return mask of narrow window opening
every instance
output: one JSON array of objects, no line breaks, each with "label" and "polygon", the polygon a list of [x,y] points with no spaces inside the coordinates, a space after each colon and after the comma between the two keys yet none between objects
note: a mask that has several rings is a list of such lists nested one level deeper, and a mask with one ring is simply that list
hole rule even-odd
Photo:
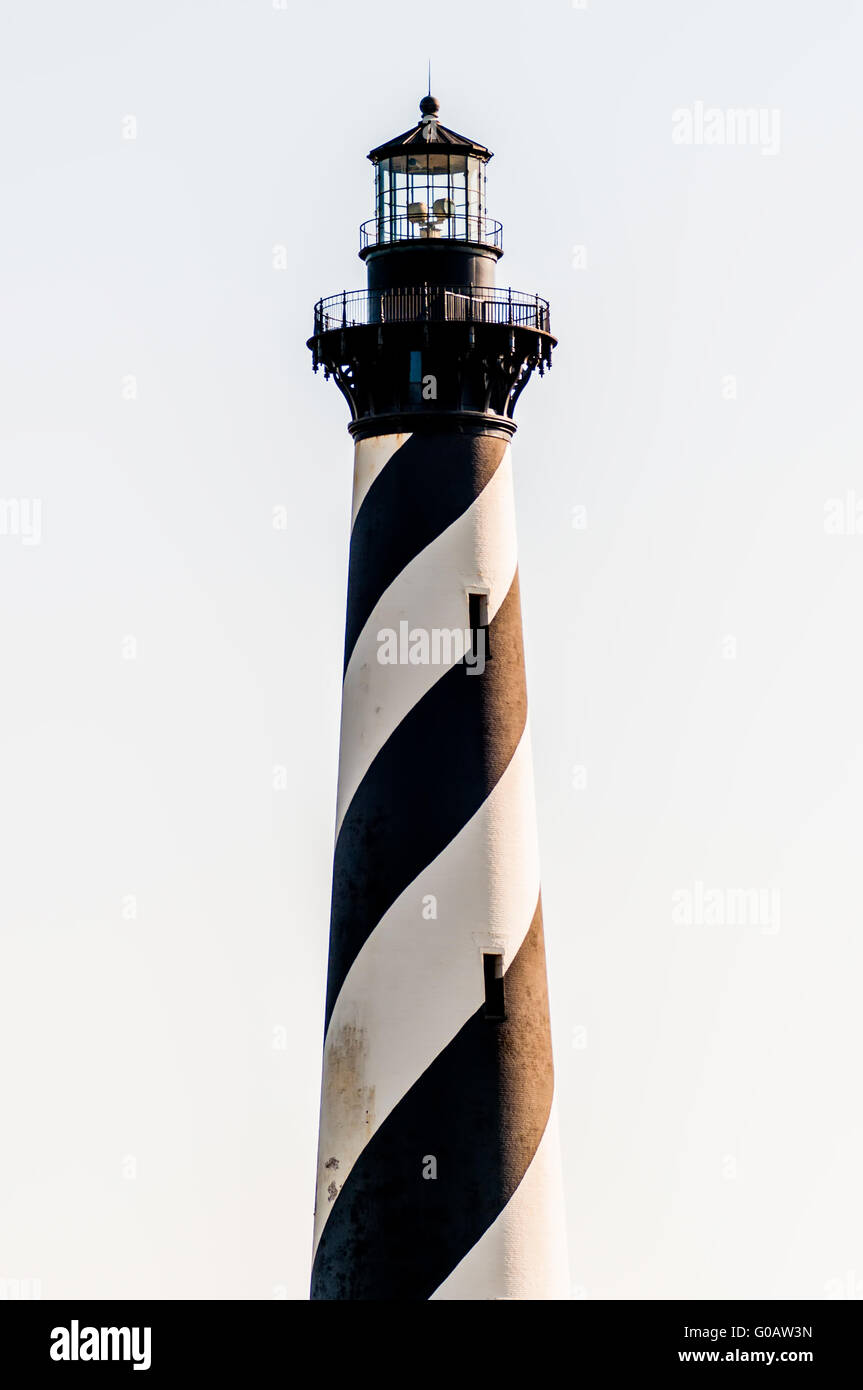
[{"label": "narrow window opening", "polygon": [[421,404],[421,395],[423,375],[422,358],[422,351],[410,350],[408,397],[410,404],[415,405]]},{"label": "narrow window opening", "polygon": [[505,1010],[504,989],[503,956],[499,954],[483,953],[484,986],[485,990],[484,1017],[489,1020],[502,1020],[506,1018]]},{"label": "narrow window opening", "polygon": [[489,641],[488,604],[488,594],[472,592],[468,594],[469,620],[469,627],[471,635],[471,657],[475,663],[480,654],[486,662],[491,658]]}]

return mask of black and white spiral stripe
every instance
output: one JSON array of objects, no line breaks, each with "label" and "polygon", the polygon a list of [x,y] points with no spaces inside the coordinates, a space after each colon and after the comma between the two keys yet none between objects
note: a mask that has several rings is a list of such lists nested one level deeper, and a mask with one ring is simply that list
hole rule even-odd
[{"label": "black and white spiral stripe", "polygon": [[[479,432],[377,436],[357,443],[345,651],[345,666],[319,1150],[312,1297],[327,1299],[550,1298],[566,1296],[567,1282],[557,1145],[552,1115],[553,1079],[523,658],[510,452],[506,437]],[[468,677],[462,666],[381,665],[377,635],[384,628],[465,629],[468,590],[479,586],[488,591],[490,661],[481,676]],[[482,953],[488,949],[504,956],[506,1019],[485,1019]],[[437,1178],[422,1175],[429,1156],[436,1160]],[[433,899],[438,909],[432,920],[422,910]]]}]

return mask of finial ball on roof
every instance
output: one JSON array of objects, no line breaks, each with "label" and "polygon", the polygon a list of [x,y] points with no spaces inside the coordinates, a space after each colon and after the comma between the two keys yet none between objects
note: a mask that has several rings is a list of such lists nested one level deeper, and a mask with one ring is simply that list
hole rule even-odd
[{"label": "finial ball on roof", "polygon": [[422,98],[420,105],[421,112],[425,116],[436,116],[440,108],[440,103],[435,97],[430,94]]}]

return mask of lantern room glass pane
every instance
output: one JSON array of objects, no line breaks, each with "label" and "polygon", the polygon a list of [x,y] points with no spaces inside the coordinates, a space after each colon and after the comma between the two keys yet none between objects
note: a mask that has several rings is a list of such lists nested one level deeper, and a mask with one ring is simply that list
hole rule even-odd
[{"label": "lantern room glass pane", "polygon": [[447,239],[481,241],[485,239],[484,207],[485,168],[482,160],[475,156],[439,151],[417,151],[380,160],[376,167],[376,216],[378,241],[397,241],[414,239]]},{"label": "lantern room glass pane", "polygon": [[479,160],[472,158],[467,161],[468,166],[467,179],[467,206],[471,215],[478,216],[482,214],[481,169]]}]

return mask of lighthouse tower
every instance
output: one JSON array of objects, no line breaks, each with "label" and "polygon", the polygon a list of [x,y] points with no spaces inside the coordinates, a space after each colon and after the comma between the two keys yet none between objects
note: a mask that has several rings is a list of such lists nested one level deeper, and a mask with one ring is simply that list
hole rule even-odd
[{"label": "lighthouse tower", "polygon": [[312,1299],[548,1299],[569,1297],[525,680],[510,447],[515,404],[532,374],[551,365],[549,305],[537,296],[495,286],[503,229],[485,213],[486,171],[492,152],[439,123],[437,99],[428,95],[416,126],[373,150],[376,215],[359,229],[368,286],[319,301],[309,348],[349,403],[355,451],[340,750],[312,1275]]}]

